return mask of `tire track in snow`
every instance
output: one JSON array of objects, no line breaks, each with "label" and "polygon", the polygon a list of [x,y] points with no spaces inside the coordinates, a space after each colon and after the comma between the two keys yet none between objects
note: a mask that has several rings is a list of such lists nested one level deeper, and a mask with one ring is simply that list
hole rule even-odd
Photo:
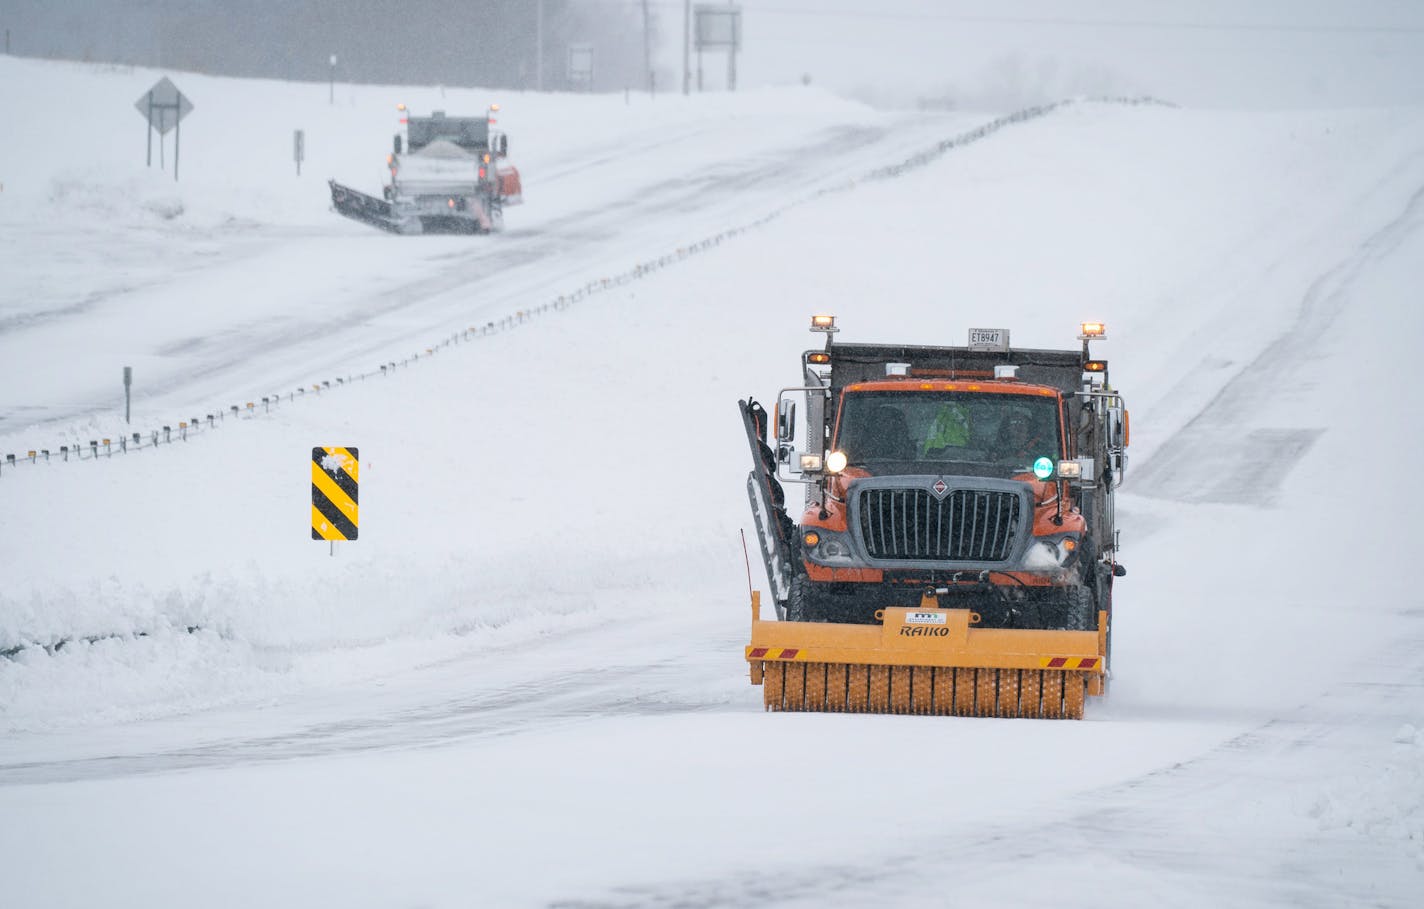
[{"label": "tire track in snow", "polygon": [[[718,878],[611,888],[607,893],[550,901],[549,909],[711,909],[715,907],[815,907],[887,905],[1039,906],[1043,905],[1295,907],[1414,906],[1424,862],[1424,842],[1387,831],[1402,820],[1424,827],[1424,732],[1411,744],[1373,739],[1373,732],[1420,720],[1415,711],[1424,685],[1424,642],[1419,635],[1400,641],[1374,665],[1374,676],[1232,738],[1206,752],[1112,785],[1079,791],[1071,786],[1073,759],[1060,755],[1068,785],[1053,803],[1025,806],[1015,820],[977,825],[946,805],[946,833],[885,844],[886,852],[835,863],[823,861],[788,871],[784,861]],[[1338,774],[1341,808],[1318,785],[1322,751]],[[1136,882],[1137,890],[1122,890],[1124,881]],[[762,833],[774,837],[774,823]],[[1381,686],[1393,696],[1378,697]]]},{"label": "tire track in snow", "polygon": [[[418,690],[415,697],[382,701],[384,684],[356,683],[347,702],[362,706],[363,711],[340,719],[296,721],[286,731],[226,738],[190,746],[123,752],[123,746],[105,746],[97,756],[52,760],[0,762],[0,787],[46,783],[63,783],[192,770],[211,769],[373,752],[421,749],[548,728],[598,717],[653,716],[729,709],[727,701],[715,692],[715,681],[702,685],[688,681],[686,658],[664,652],[647,661],[579,669],[541,670],[543,663],[564,664],[566,660],[531,660],[532,652],[574,647],[580,652],[616,652],[627,630],[615,617],[596,624],[533,641],[454,658],[422,669],[418,673],[452,672],[462,686],[469,685],[468,666],[478,656],[487,679],[475,691],[459,686],[451,695],[435,697],[425,691],[446,691],[443,678]],[[670,640],[677,635],[665,625],[676,620],[675,614],[641,626],[654,640]],[[728,653],[740,653],[739,639],[713,642]],[[745,712],[760,712],[760,703],[745,702]],[[705,688],[713,693],[700,698],[694,693]]]},{"label": "tire track in snow", "polygon": [[1136,495],[1195,503],[1208,502],[1264,506],[1272,504],[1288,472],[1280,467],[1298,462],[1328,428],[1319,426],[1256,428],[1242,432],[1246,415],[1308,383],[1312,352],[1348,306],[1353,288],[1365,272],[1395,252],[1414,232],[1424,227],[1424,188],[1414,190],[1400,212],[1366,238],[1349,256],[1317,277],[1306,291],[1293,324],[1225,383],[1198,413],[1159,447],[1142,467],[1133,472],[1131,491]]}]

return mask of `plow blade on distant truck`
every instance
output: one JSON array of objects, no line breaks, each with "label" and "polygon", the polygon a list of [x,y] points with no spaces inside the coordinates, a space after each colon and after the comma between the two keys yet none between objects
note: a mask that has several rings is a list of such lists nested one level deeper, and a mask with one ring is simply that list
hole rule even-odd
[{"label": "plow blade on distant truck", "polygon": [[412,232],[402,230],[400,219],[396,218],[388,201],[377,198],[329,180],[329,185],[334,209],[343,216],[394,233]]}]

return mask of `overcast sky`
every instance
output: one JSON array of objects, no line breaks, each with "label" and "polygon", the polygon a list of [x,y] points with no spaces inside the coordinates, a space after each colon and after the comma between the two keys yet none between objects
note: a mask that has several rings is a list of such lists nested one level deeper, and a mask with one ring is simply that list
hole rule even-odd
[{"label": "overcast sky", "polygon": [[[1078,0],[741,0],[744,45],[736,64],[741,88],[809,80],[861,98],[893,105],[1010,106],[1074,94],[1152,95],[1186,105],[1260,108],[1424,105],[1424,1],[1406,0]],[[643,88],[643,0],[544,0],[542,55],[538,49],[539,0],[36,0],[0,0],[0,21],[16,54],[134,62],[165,53],[162,65],[251,75],[253,67],[274,78],[323,80],[331,52],[341,59],[336,79],[534,87],[539,56],[543,58],[544,88],[565,88],[569,44],[592,43],[596,89],[606,91]],[[659,91],[681,90],[685,0],[647,0],[651,52]],[[708,51],[702,61],[704,87],[722,91],[728,82],[727,54]],[[154,18],[166,22],[168,41],[155,36]],[[696,86],[696,55],[689,65]]]},{"label": "overcast sky", "polygon": [[[741,85],[794,81],[807,74],[815,82],[884,99],[925,97],[971,100],[1080,93],[1148,93],[1191,105],[1319,107],[1424,103],[1424,4],[1413,0],[1199,0],[1168,4],[1151,0],[997,0],[877,0],[742,0],[745,48],[738,66]],[[726,55],[706,54],[703,63],[707,87],[726,84]],[[655,3],[669,27],[682,17],[680,1]],[[666,51],[676,57],[680,35],[673,34]]]}]

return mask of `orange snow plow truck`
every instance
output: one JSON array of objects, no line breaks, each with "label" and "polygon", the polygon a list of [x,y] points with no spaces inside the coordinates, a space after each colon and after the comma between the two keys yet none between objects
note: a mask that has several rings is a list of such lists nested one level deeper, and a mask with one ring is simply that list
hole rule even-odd
[{"label": "orange snow plow truck", "polygon": [[[836,343],[834,316],[813,316],[811,330],[825,333],[825,348],[802,353],[804,385],[782,390],[773,416],[752,398],[739,402],[753,460],[748,489],[776,619],[762,619],[760,591],[752,591],[752,635],[745,652],[752,683],[762,685],[767,710],[945,714],[963,716],[1082,718],[1087,696],[1104,694],[1109,673],[1113,582],[1122,575],[1112,502],[1124,475],[1129,432],[1124,401],[1108,382],[1107,361],[1090,358],[1089,344],[1106,336],[1102,323],[1081,324],[1081,350],[1014,350],[1007,329],[971,329],[964,348]],[[804,484],[806,504],[797,521],[788,513],[783,483]],[[797,448],[797,403],[803,411],[806,436]]]}]

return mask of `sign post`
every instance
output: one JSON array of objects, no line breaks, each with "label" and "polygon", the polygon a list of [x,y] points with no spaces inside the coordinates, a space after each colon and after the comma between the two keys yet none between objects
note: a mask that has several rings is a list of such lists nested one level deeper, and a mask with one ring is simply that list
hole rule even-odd
[{"label": "sign post", "polygon": [[125,420],[126,424],[130,424],[130,406],[132,378],[132,367],[126,366],[123,369],[123,380],[125,396]]},{"label": "sign post", "polygon": [[593,45],[586,43],[572,43],[567,46],[567,78],[570,89],[574,91],[581,90],[591,91],[593,78]]},{"label": "sign post", "polygon": [[697,52],[697,86],[700,93],[703,89],[702,54],[703,49],[726,49],[728,56],[728,68],[727,87],[729,91],[736,91],[736,55],[741,45],[741,7],[732,4],[724,5],[699,4],[693,8],[694,20],[693,35],[695,48]]},{"label": "sign post", "polygon": [[193,110],[193,105],[168,78],[164,77],[135,102],[135,108],[148,120],[147,138],[148,142],[146,164],[151,167],[152,133],[156,130],[160,136],[160,149],[161,167],[163,167],[163,139],[170,130],[175,131],[175,162],[174,179],[178,179],[180,134],[178,130],[180,121]]},{"label": "sign post", "polygon": [[299,129],[294,131],[294,158],[296,165],[296,175],[300,177],[301,171],[301,165],[304,159],[304,131]]}]

